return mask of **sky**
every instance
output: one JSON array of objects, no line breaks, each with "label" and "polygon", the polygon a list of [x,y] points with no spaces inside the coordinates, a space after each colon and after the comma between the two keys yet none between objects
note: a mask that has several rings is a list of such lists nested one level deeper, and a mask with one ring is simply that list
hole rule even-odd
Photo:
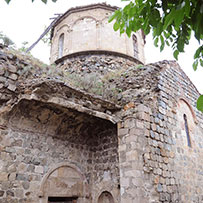
[{"label": "sky", "polygon": [[[55,4],[50,0],[45,4],[39,0],[35,0],[33,4],[30,0],[12,0],[8,6],[5,2],[5,0],[0,0],[0,31],[1,31],[14,41],[18,48],[25,41],[29,42],[29,45],[36,41],[43,32],[46,26],[48,26],[51,22],[50,18],[55,16],[54,14],[60,13],[61,14],[65,12],[72,7],[104,2],[105,1],[99,0],[58,0]],[[194,71],[192,67],[193,59],[194,54],[196,49],[199,45],[194,38],[190,43],[190,45],[185,48],[185,53],[180,54],[178,62],[183,70],[185,72],[201,94],[203,94],[203,67],[198,67],[197,71]],[[155,48],[153,44],[152,36],[147,36],[146,41],[145,49],[145,53],[146,63],[150,63],[159,61],[164,60],[174,60],[172,53],[173,53],[170,48],[166,48],[160,54],[159,48]],[[49,62],[50,49],[47,45],[42,42],[40,42],[31,52],[33,56],[48,64]],[[125,2],[121,2],[121,0],[106,0],[105,2],[113,6],[117,6],[121,7],[125,5]]]}]

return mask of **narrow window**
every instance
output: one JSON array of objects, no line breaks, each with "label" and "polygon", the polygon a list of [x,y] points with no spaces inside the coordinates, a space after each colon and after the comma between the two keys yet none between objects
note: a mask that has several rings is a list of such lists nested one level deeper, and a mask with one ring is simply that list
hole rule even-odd
[{"label": "narrow window", "polygon": [[64,34],[61,34],[59,38],[59,45],[58,50],[59,50],[58,54],[58,58],[61,58],[63,56],[64,42]]},{"label": "narrow window", "polygon": [[134,34],[133,36],[133,45],[134,53],[134,57],[138,59],[138,49],[137,38]]},{"label": "narrow window", "polygon": [[188,146],[191,147],[191,142],[190,138],[188,125],[187,118],[186,114],[183,115],[185,125],[185,129],[186,133]]},{"label": "narrow window", "polygon": [[49,197],[48,199],[48,203],[77,203],[77,199],[76,201],[77,198],[65,197]]}]

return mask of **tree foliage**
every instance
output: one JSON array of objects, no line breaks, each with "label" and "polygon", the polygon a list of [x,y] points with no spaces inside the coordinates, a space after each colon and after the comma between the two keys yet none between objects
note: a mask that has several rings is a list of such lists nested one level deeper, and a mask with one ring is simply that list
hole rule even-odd
[{"label": "tree foliage", "polygon": [[[116,10],[109,20],[110,22],[116,20],[114,24],[114,31],[120,30],[121,34],[125,32],[130,38],[132,32],[135,32],[141,29],[144,31],[145,35],[149,34],[152,30],[154,40],[154,44],[156,47],[160,46],[160,51],[162,51],[166,45],[170,46],[174,49],[173,56],[177,59],[180,52],[184,52],[184,47],[189,43],[191,36],[191,32],[194,31],[195,37],[198,41],[200,43],[203,38],[203,28],[202,24],[203,20],[203,1],[201,0],[137,0],[121,0],[124,1],[129,1],[128,5],[127,5],[122,9]],[[203,45],[199,45],[201,46],[196,50],[194,57],[195,60],[193,66],[194,70],[196,70],[199,63],[203,67],[203,62],[202,58],[203,54]]]},{"label": "tree foliage", "polygon": [[0,44],[1,42],[4,46],[8,47],[13,46],[15,46],[14,42],[7,36],[4,34],[2,34],[4,33],[0,31]]},{"label": "tree foliage", "polygon": [[[172,47],[174,56],[177,60],[180,52],[184,52],[185,45],[188,45],[190,40],[192,31],[193,31],[196,38],[200,45],[194,54],[194,58],[193,69],[196,70],[198,65],[203,66],[203,47],[202,43],[203,37],[203,28],[202,24],[203,20],[203,0],[136,0],[120,0],[123,1],[128,1],[129,3],[122,9],[116,10],[112,16],[110,17],[109,22],[115,20],[114,27],[115,32],[116,31],[120,30],[120,34],[125,33],[130,37],[132,32],[135,32],[141,29],[144,31],[145,35],[149,34],[151,30],[152,32],[155,46],[160,47],[160,51],[162,51],[166,45]],[[197,103],[197,108],[202,111],[203,107],[203,97],[200,96]]]}]

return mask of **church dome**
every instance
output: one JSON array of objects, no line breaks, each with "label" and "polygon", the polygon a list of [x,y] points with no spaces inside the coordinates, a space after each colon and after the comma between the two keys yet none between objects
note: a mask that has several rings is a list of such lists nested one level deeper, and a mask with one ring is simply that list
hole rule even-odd
[{"label": "church dome", "polygon": [[54,25],[52,29],[51,40],[52,44],[51,49],[51,57],[50,59],[51,63],[55,62],[60,59],[71,54],[83,52],[98,51],[107,52],[120,54],[129,56],[134,58],[143,63],[144,63],[144,36],[142,31],[133,34],[130,38],[125,34],[120,35],[120,33],[113,30],[113,22],[108,24],[108,19],[117,8],[104,4],[94,4],[92,5],[84,6],[80,7],[72,8],[59,17]]}]

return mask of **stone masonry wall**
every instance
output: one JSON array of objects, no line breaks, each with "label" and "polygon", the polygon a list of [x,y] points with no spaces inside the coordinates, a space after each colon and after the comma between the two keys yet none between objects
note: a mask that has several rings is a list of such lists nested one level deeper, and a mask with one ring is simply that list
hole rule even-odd
[{"label": "stone masonry wall", "polygon": [[115,124],[114,128],[108,128],[105,130],[101,132],[100,131],[96,137],[95,135],[94,141],[92,144],[92,150],[94,153],[93,161],[92,178],[93,185],[92,190],[93,198],[94,202],[98,202],[98,195],[100,195],[102,191],[106,191],[110,192],[113,196],[116,203],[120,202],[120,188],[119,169],[118,150],[118,146],[117,129]]},{"label": "stone masonry wall", "polygon": [[[170,154],[172,155],[173,161],[169,159],[169,173],[165,179],[167,187],[167,191],[162,188],[161,199],[162,202],[166,201],[166,197],[170,195],[172,199],[169,201],[173,202],[175,201],[187,203],[198,203],[203,201],[202,189],[203,187],[203,170],[202,166],[203,160],[203,114],[196,109],[196,101],[199,96],[199,94],[195,87],[176,62],[165,64],[166,69],[160,75],[160,79],[159,86],[161,90],[160,92],[158,101],[159,105],[159,114],[161,114],[161,121],[166,122],[166,126],[169,130],[166,138],[169,145]],[[188,145],[185,124],[183,117],[184,113],[187,117],[187,121],[191,143],[191,147]],[[177,193],[174,197],[174,191],[169,187],[175,185]],[[163,187],[165,182],[159,185]]]},{"label": "stone masonry wall", "polygon": [[[199,203],[202,202],[202,157],[203,130],[202,126],[203,116],[196,109],[195,102],[199,94],[186,76],[176,62],[171,62],[163,61],[152,65],[160,68],[160,76],[158,77],[157,90],[154,94],[153,99],[143,102],[144,104],[136,105],[132,102],[125,109],[123,113],[124,117],[124,121],[120,123],[118,131],[119,139],[120,180],[121,186],[121,202],[151,202],[178,202],[182,203],[189,202]],[[184,112],[188,117],[188,124],[192,147],[187,145],[185,128],[183,118]]]},{"label": "stone masonry wall", "polygon": [[[95,118],[81,113],[34,101],[30,101],[22,100],[10,113],[7,119],[9,122],[6,127],[1,126],[0,141],[0,203],[19,202],[34,203],[39,202],[39,190],[42,179],[50,169],[59,163],[66,162],[71,163],[77,166],[85,176],[88,182],[90,188],[95,185],[95,182],[100,183],[103,179],[107,179],[111,184],[111,188],[118,188],[118,171],[117,162],[118,160],[116,148],[117,147],[116,130],[115,126],[107,121]],[[104,185],[100,184],[92,193],[92,197],[97,195],[93,193],[101,193]],[[94,148],[93,144],[98,144],[97,137],[101,141],[97,148]],[[105,155],[101,158],[101,154]],[[102,133],[105,135],[102,138]],[[112,165],[112,158],[114,162]]]}]

